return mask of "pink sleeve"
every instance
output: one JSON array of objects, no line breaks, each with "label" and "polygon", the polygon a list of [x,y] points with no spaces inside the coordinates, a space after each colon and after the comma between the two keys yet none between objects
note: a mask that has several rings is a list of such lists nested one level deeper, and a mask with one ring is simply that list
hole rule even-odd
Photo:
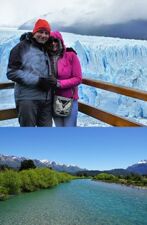
[{"label": "pink sleeve", "polygon": [[61,90],[62,89],[74,87],[78,85],[82,82],[82,74],[80,62],[76,54],[74,52],[72,55],[72,77],[68,79],[59,80]]}]

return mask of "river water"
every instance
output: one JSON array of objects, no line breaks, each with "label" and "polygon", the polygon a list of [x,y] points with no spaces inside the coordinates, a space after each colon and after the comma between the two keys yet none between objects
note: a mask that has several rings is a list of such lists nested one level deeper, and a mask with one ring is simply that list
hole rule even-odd
[{"label": "river water", "polygon": [[143,190],[119,185],[93,181],[89,180],[76,180],[69,183],[63,184],[48,190],[43,190],[31,193],[22,194],[0,203],[0,225],[147,225],[147,190]]}]

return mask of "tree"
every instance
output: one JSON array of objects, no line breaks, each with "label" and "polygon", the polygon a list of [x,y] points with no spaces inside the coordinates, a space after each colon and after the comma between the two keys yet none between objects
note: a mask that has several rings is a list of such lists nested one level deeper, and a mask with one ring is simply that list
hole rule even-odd
[{"label": "tree", "polygon": [[34,160],[24,160],[21,162],[20,171],[23,170],[31,169],[35,169],[36,167],[33,161]]}]

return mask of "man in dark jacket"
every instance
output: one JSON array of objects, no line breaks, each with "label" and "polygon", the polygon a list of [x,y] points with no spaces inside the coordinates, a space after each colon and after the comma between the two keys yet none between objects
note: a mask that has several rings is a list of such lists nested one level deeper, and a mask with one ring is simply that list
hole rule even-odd
[{"label": "man in dark jacket", "polygon": [[48,127],[52,126],[52,113],[51,100],[52,102],[51,93],[51,88],[55,87],[57,82],[55,77],[51,75],[50,70],[50,63],[48,55],[46,49],[46,44],[49,39],[51,29],[49,23],[45,20],[39,19],[36,23],[34,27],[33,32],[28,35],[22,40],[11,50],[9,60],[7,72],[7,78],[15,82],[15,98],[18,115],[20,126],[26,127],[36,127],[34,126],[43,127]]}]

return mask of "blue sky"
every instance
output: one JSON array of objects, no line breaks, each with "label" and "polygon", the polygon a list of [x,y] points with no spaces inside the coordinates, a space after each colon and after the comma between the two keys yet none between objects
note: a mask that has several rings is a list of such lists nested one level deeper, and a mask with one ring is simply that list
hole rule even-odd
[{"label": "blue sky", "polygon": [[101,169],[124,168],[137,162],[144,159],[147,159],[147,142],[146,144],[147,128],[66,128],[0,128],[0,153],[3,154],[19,156],[23,156],[34,159],[46,159],[60,163],[71,164],[77,165],[83,168],[92,169]]}]

